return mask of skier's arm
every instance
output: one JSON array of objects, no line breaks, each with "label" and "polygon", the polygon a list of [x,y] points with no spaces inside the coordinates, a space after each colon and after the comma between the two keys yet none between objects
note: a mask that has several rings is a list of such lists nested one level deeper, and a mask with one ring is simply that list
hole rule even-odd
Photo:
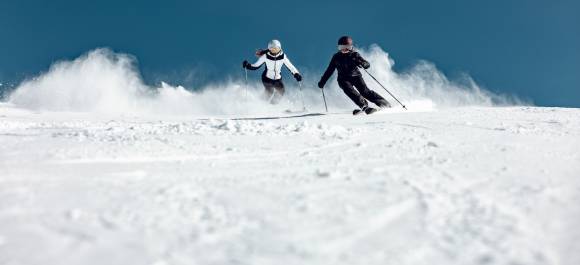
[{"label": "skier's arm", "polygon": [[357,51],[355,54],[355,60],[357,64],[357,66],[359,66],[365,69],[368,69],[370,67],[370,63],[363,58],[362,57]]},{"label": "skier's arm", "polygon": [[246,67],[247,69],[252,70],[256,70],[260,68],[263,63],[264,65],[266,57],[267,56],[263,55],[258,59],[258,61],[253,64],[248,64]]},{"label": "skier's arm", "polygon": [[284,55],[284,57],[283,62],[286,67],[290,70],[292,74],[296,74],[300,72],[296,69],[296,68],[290,61],[286,55]]},{"label": "skier's arm", "polygon": [[302,80],[302,77],[296,68],[290,61],[287,56],[284,56],[283,63],[292,73],[295,79],[299,82],[303,81]]},{"label": "skier's arm", "polygon": [[334,72],[334,71],[336,68],[335,60],[335,56],[333,56],[327,68],[318,84],[319,88],[323,88],[326,83],[330,77],[331,77]]}]

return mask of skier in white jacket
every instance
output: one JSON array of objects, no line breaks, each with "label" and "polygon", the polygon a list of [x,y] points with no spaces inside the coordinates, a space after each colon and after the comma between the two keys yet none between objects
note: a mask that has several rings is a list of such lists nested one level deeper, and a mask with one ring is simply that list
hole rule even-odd
[{"label": "skier in white jacket", "polygon": [[250,64],[246,59],[243,63],[243,68],[251,70],[256,70],[260,68],[262,64],[266,64],[265,69],[262,75],[262,82],[265,88],[266,96],[270,103],[277,104],[285,92],[284,85],[282,81],[281,71],[283,66],[286,66],[292,73],[295,79],[300,82],[303,78],[282,50],[281,43],[277,40],[273,40],[268,43],[268,50],[260,51],[256,54],[260,56],[255,64]]}]

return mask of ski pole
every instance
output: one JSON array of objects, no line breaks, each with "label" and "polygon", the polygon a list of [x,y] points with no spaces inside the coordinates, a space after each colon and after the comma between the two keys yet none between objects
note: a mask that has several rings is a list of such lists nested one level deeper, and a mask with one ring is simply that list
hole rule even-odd
[{"label": "ski pole", "polygon": [[322,94],[325,107],[326,111],[327,113],[328,111],[327,105],[324,92],[324,89],[321,89]]},{"label": "ski pole", "polygon": [[395,96],[380,83],[376,78],[365,69],[363,68],[364,71],[373,79],[385,90],[387,91],[389,95],[395,99],[405,110],[407,110],[406,106],[399,101]]},{"label": "ski pole", "polygon": [[247,101],[248,93],[248,77],[247,68],[244,68],[245,74],[245,98]]},{"label": "ski pole", "polygon": [[303,110],[306,110],[304,100],[302,88],[302,84],[301,82],[297,82],[299,83],[299,87],[300,91],[301,99],[303,107]]}]

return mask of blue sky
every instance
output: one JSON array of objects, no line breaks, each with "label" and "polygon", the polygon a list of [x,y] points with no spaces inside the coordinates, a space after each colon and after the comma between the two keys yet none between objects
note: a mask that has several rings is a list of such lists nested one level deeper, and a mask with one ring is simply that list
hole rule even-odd
[{"label": "blue sky", "polygon": [[222,79],[240,72],[240,64],[243,59],[251,59],[253,50],[264,46],[270,38],[282,39],[284,48],[305,74],[322,71],[335,49],[336,39],[343,34],[352,35],[358,45],[366,46],[375,42],[392,55],[399,70],[409,67],[421,59],[433,62],[448,75],[452,77],[464,72],[469,74],[480,84],[493,91],[516,95],[533,100],[537,105],[554,106],[580,106],[580,1],[567,0],[475,1],[468,0],[416,1],[204,1],[114,1],[110,0],[90,1],[54,1],[2,0],[0,4],[0,82],[12,83],[45,70],[56,60],[72,58],[97,47],[109,47],[114,50],[135,55],[145,79],[152,83],[162,80],[193,86]]}]

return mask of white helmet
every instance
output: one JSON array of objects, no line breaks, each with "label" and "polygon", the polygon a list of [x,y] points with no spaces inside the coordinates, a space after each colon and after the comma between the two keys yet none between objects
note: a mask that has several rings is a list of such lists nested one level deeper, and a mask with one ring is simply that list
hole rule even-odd
[{"label": "white helmet", "polygon": [[282,47],[280,41],[279,41],[275,39],[273,40],[271,40],[268,44],[268,49],[274,48],[278,48],[281,49]]}]

